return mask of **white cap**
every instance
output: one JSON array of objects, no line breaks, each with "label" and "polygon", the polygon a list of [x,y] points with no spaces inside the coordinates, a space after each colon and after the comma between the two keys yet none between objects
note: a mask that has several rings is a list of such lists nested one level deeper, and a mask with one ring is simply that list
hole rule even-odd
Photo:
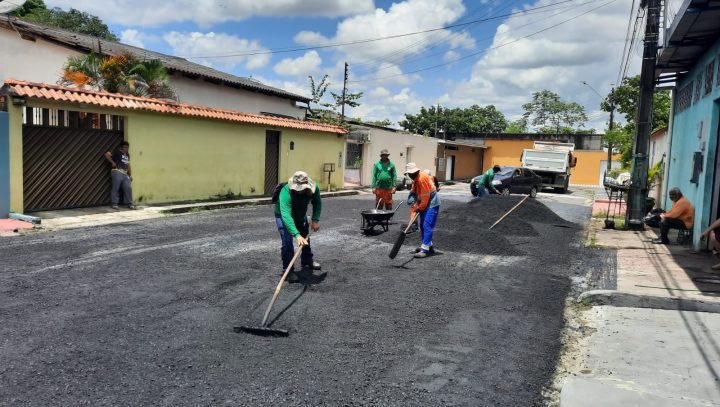
[{"label": "white cap", "polygon": [[416,163],[412,162],[411,162],[406,165],[406,174],[412,174],[416,173],[420,171],[419,167],[417,167]]}]

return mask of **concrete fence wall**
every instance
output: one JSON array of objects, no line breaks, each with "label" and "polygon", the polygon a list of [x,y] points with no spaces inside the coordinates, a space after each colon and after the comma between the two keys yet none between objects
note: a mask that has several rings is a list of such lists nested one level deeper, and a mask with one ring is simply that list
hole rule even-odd
[{"label": "concrete fence wall", "polygon": [[10,210],[10,149],[9,116],[7,112],[0,112],[0,219],[7,218]]}]

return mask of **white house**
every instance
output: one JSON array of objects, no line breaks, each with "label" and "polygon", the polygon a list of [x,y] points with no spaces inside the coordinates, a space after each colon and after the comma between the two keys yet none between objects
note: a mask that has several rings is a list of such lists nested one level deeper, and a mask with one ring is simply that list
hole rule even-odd
[{"label": "white house", "polygon": [[254,79],[234,76],[184,59],[86,35],[31,23],[5,15],[0,15],[0,84],[9,79],[56,84],[63,65],[69,56],[98,52],[106,55],[131,54],[142,60],[160,60],[170,73],[170,83],[182,103],[235,110],[244,112],[269,114],[304,119],[309,98],[266,85]]},{"label": "white house", "polygon": [[347,141],[345,180],[348,184],[368,186],[371,182],[373,165],[380,159],[380,150],[387,149],[390,154],[390,159],[397,167],[399,176],[401,177],[407,163],[414,162],[421,168],[430,170],[434,173],[436,166],[436,160],[438,148],[438,139],[417,135],[401,130],[361,123],[353,123]]}]

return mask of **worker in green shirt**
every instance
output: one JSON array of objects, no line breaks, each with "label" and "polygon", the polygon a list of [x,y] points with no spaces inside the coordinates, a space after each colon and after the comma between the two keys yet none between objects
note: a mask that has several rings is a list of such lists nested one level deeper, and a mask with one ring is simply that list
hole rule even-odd
[{"label": "worker in green shirt", "polygon": [[[276,224],[282,240],[281,255],[283,266],[282,273],[288,267],[294,255],[294,241],[302,247],[301,260],[302,267],[312,270],[320,270],[320,264],[313,261],[313,257],[308,236],[310,227],[315,233],[320,229],[321,201],[320,190],[316,183],[308,177],[307,173],[298,170],[280,190],[274,208]],[[300,281],[298,276],[292,269],[287,278],[290,283]],[[310,226],[306,215],[309,203],[312,203],[313,209]]]},{"label": "worker in green shirt", "polygon": [[396,190],[397,176],[395,165],[389,159],[389,153],[387,149],[383,149],[380,153],[380,160],[374,166],[372,172],[372,181],[371,185],[376,198],[375,207],[384,208],[388,210],[392,209],[393,202],[392,197]]}]

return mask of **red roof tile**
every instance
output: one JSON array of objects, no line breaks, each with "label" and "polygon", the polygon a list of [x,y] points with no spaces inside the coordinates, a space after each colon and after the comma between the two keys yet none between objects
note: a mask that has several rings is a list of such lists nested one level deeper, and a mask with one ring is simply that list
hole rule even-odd
[{"label": "red roof tile", "polygon": [[340,134],[344,134],[348,132],[341,127],[299,120],[253,114],[230,110],[185,104],[155,99],[126,95],[64,87],[57,85],[53,85],[8,79],[4,83],[13,95],[30,98],[77,103],[105,107],[130,109],[212,119],[267,126]]}]

